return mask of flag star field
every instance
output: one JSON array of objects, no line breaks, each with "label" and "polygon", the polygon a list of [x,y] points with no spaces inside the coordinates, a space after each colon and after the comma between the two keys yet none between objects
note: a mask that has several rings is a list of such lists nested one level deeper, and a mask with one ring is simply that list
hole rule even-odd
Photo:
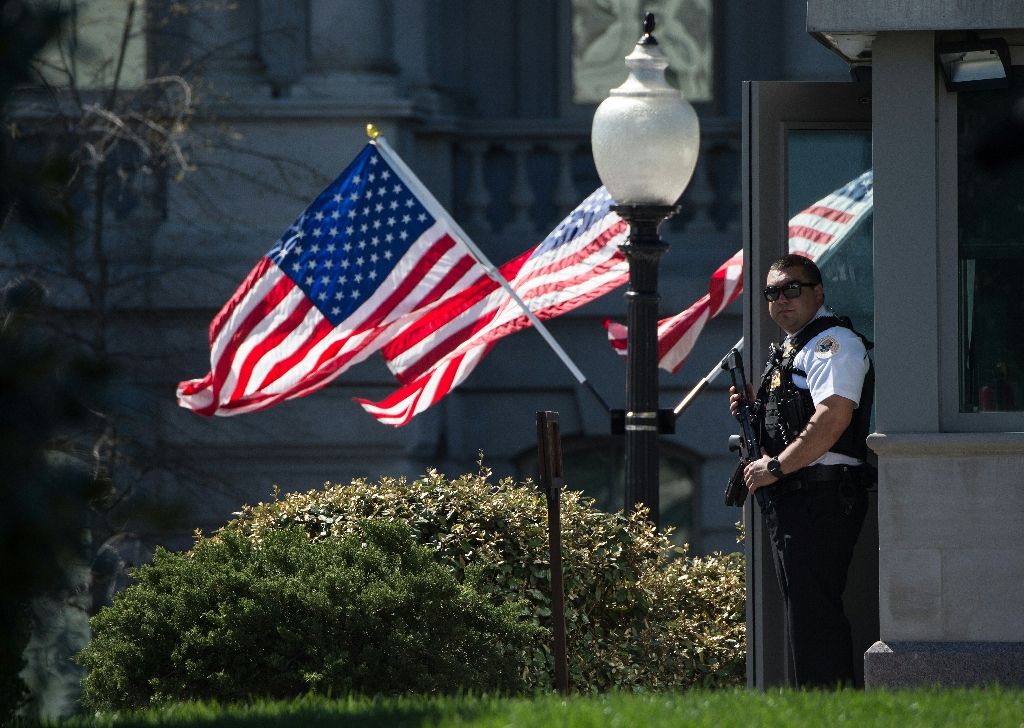
[{"label": "flag star field", "polygon": [[323,191],[267,254],[333,325],[338,325],[366,300],[394,268],[396,263],[435,221],[420,202],[388,166],[374,146],[368,145],[353,162],[347,174]]}]

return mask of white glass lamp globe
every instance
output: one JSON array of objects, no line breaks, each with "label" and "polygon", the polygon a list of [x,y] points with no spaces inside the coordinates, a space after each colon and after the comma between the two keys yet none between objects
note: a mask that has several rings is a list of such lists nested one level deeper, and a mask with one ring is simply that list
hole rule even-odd
[{"label": "white glass lamp globe", "polygon": [[630,72],[626,82],[611,91],[595,112],[592,128],[592,151],[599,176],[611,196],[619,205],[674,205],[685,189],[694,171],[699,150],[699,122],[694,110],[664,78],[668,62],[651,33],[654,18],[648,16],[644,26],[646,33],[625,61]]}]

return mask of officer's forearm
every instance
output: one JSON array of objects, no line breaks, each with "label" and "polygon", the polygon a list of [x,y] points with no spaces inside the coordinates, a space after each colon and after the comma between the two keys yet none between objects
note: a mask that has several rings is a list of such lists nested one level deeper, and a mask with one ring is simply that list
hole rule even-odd
[{"label": "officer's forearm", "polygon": [[817,405],[814,413],[801,433],[778,457],[781,468],[784,473],[789,474],[809,465],[827,452],[838,440],[851,421],[854,409],[854,402],[839,395],[834,395],[827,398]]}]

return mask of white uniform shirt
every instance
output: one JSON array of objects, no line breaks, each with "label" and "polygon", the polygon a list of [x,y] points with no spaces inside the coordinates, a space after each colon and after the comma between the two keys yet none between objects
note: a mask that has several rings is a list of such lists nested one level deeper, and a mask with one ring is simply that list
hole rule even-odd
[{"label": "white uniform shirt", "polygon": [[[793,373],[793,383],[797,388],[809,391],[815,406],[832,395],[839,395],[854,402],[855,406],[859,404],[864,381],[869,365],[867,352],[861,339],[848,328],[836,326],[825,330],[810,340],[794,358],[794,368],[806,372],[806,377]],[[863,462],[852,457],[832,452],[828,452],[810,464],[858,464]],[[834,315],[827,307],[822,306],[816,314],[815,318]]]}]

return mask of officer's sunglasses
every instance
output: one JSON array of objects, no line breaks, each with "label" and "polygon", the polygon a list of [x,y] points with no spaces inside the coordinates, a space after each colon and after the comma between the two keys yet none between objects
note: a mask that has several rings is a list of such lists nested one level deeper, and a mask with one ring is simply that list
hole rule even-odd
[{"label": "officer's sunglasses", "polygon": [[789,299],[794,299],[800,296],[802,287],[815,287],[817,283],[809,283],[797,281],[791,281],[781,286],[767,286],[763,292],[764,298],[769,302],[773,302],[779,299],[780,294]]}]

